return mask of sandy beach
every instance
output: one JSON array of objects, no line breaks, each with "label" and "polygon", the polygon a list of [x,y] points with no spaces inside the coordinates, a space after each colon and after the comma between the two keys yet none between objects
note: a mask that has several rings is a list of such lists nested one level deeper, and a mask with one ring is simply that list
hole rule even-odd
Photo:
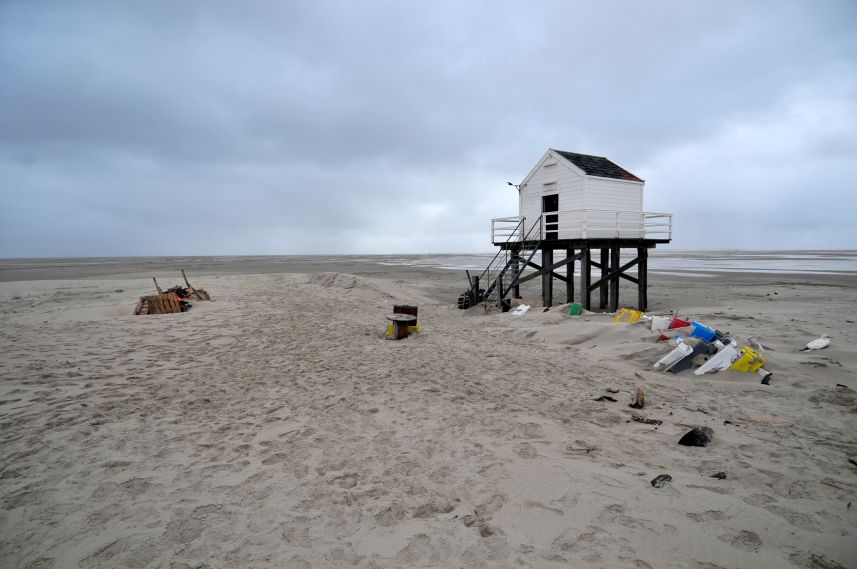
[{"label": "sandy beach", "polygon": [[[273,265],[262,258],[217,263],[189,260],[118,260],[105,263],[61,262],[0,262],[0,566],[12,568],[453,567],[600,567],[724,569],[773,568],[834,569],[857,567],[857,314],[857,279],[852,275],[726,274],[696,280],[678,275],[650,275],[650,311],[697,320],[729,333],[741,343],[754,336],[765,346],[773,379],[762,386],[757,375],[727,372],[701,377],[655,372],[651,365],[671,348],[642,324],[615,324],[607,313],[570,318],[561,306],[520,315],[454,307],[465,282],[463,272],[335,258],[291,259]],[[167,287],[180,282],[178,267],[210,292],[215,302],[198,302],[187,314],[131,316],[136,297],[152,293],[152,275]],[[384,340],[385,317],[396,303],[418,304],[422,332],[398,342]],[[703,449],[676,443],[694,425],[713,428],[714,442]],[[822,333],[833,337],[829,348],[815,352],[797,351]],[[628,407],[637,387],[647,394],[644,410]],[[649,484],[660,473],[673,479],[660,489]],[[663,422],[654,426],[632,421],[632,413]],[[633,303],[633,288],[621,297]]]}]

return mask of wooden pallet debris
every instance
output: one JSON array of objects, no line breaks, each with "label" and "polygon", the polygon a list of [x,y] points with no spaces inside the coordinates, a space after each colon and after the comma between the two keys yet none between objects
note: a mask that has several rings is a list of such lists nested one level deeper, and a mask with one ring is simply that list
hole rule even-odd
[{"label": "wooden pallet debris", "polygon": [[210,295],[205,289],[192,287],[188,281],[184,270],[180,271],[187,287],[175,286],[163,292],[154,276],[153,280],[157,294],[140,297],[134,309],[134,315],[165,314],[184,312],[191,308],[190,300],[211,301]]},{"label": "wooden pallet debris", "polygon": [[190,295],[198,300],[203,300],[210,301],[211,299],[209,293],[205,289],[201,288],[194,288],[189,282],[187,278],[184,270],[182,268],[181,272],[188,291]]},{"label": "wooden pallet debris", "polygon": [[134,311],[134,315],[159,314],[165,314],[182,312],[181,301],[173,292],[140,297]]}]

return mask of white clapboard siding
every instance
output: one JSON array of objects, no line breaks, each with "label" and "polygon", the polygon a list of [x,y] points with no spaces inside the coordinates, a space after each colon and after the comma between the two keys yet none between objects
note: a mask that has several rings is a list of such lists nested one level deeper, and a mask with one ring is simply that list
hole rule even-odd
[{"label": "white clapboard siding", "polygon": [[520,188],[520,215],[526,218],[527,232],[533,223],[537,223],[542,211],[542,197],[546,195],[558,194],[559,209],[576,209],[583,200],[585,185],[585,177],[581,171],[566,161],[557,158],[549,151],[539,165]]},{"label": "white clapboard siding", "polygon": [[583,209],[627,211],[635,211],[639,212],[643,210],[643,183],[639,182],[612,179],[587,176],[586,183],[586,204]]},{"label": "white clapboard siding", "polygon": [[[524,234],[539,220],[542,213],[542,196],[558,194],[558,210],[565,213],[559,215],[560,231],[559,238],[580,238],[584,231],[582,224],[583,214],[573,214],[570,210],[598,210],[598,214],[587,214],[586,218],[590,222],[597,218],[603,217],[606,224],[611,219],[617,219],[615,212],[643,212],[643,182],[608,178],[586,175],[584,171],[552,150],[548,151],[520,185],[519,216],[526,217]],[[634,215],[623,214],[618,222],[623,236],[633,237],[639,234],[640,223]],[[600,234],[600,230],[594,235],[590,233],[589,238]]]}]

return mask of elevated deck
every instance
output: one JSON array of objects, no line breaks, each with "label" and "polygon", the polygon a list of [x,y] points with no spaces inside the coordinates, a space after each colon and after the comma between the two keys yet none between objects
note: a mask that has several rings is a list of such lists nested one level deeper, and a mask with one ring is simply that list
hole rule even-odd
[{"label": "elevated deck", "polygon": [[[459,306],[464,308],[486,300],[507,307],[506,296],[520,298],[520,285],[535,278],[542,277],[542,297],[545,307],[553,305],[553,280],[558,280],[566,284],[566,302],[573,302],[575,295],[575,263],[581,261],[580,302],[587,311],[592,305],[592,292],[599,291],[598,307],[615,311],[619,305],[619,283],[624,280],[636,285],[638,294],[637,305],[643,311],[647,305],[647,268],[648,250],[672,240],[672,213],[578,209],[543,213],[532,219],[520,216],[491,219],[491,242],[500,249],[482,274],[470,280],[468,290],[460,297]],[[623,263],[621,257],[623,248],[636,250],[636,257]],[[593,282],[592,268],[600,270],[600,278]],[[533,259],[537,252],[541,252],[541,265]],[[554,252],[562,251],[560,259],[554,260]],[[627,272],[636,267],[637,276],[633,276]],[[601,250],[597,258],[593,258],[593,250]],[[567,266],[565,275],[556,271]],[[526,268],[536,270],[525,275]]]},{"label": "elevated deck", "polygon": [[607,248],[611,247],[634,248],[642,247],[651,248],[671,241],[672,227],[672,213],[578,209],[544,213],[533,219],[518,216],[491,219],[491,243],[504,249],[512,249],[524,246],[535,246],[541,249],[552,248]]}]

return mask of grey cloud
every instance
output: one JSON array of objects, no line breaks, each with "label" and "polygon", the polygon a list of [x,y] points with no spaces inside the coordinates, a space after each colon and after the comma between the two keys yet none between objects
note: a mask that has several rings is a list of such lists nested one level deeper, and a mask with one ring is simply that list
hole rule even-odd
[{"label": "grey cloud", "polygon": [[[852,3],[611,3],[439,3],[351,2],[87,4],[7,2],[0,6],[0,178],[6,207],[0,212],[0,256],[140,254],[402,252],[489,249],[487,230],[489,217],[515,214],[516,197],[504,181],[521,179],[548,146],[606,155],[647,179],[647,208],[677,212],[676,248],[710,247],[704,232],[723,231],[719,243],[728,247],[857,247],[842,206],[853,207],[855,95],[857,41],[849,28],[856,16]],[[826,189],[813,208],[784,206],[783,196],[799,201],[810,185]],[[727,205],[750,199],[753,213]],[[190,231],[197,241],[178,239]],[[726,212],[714,222],[711,211]]]}]

